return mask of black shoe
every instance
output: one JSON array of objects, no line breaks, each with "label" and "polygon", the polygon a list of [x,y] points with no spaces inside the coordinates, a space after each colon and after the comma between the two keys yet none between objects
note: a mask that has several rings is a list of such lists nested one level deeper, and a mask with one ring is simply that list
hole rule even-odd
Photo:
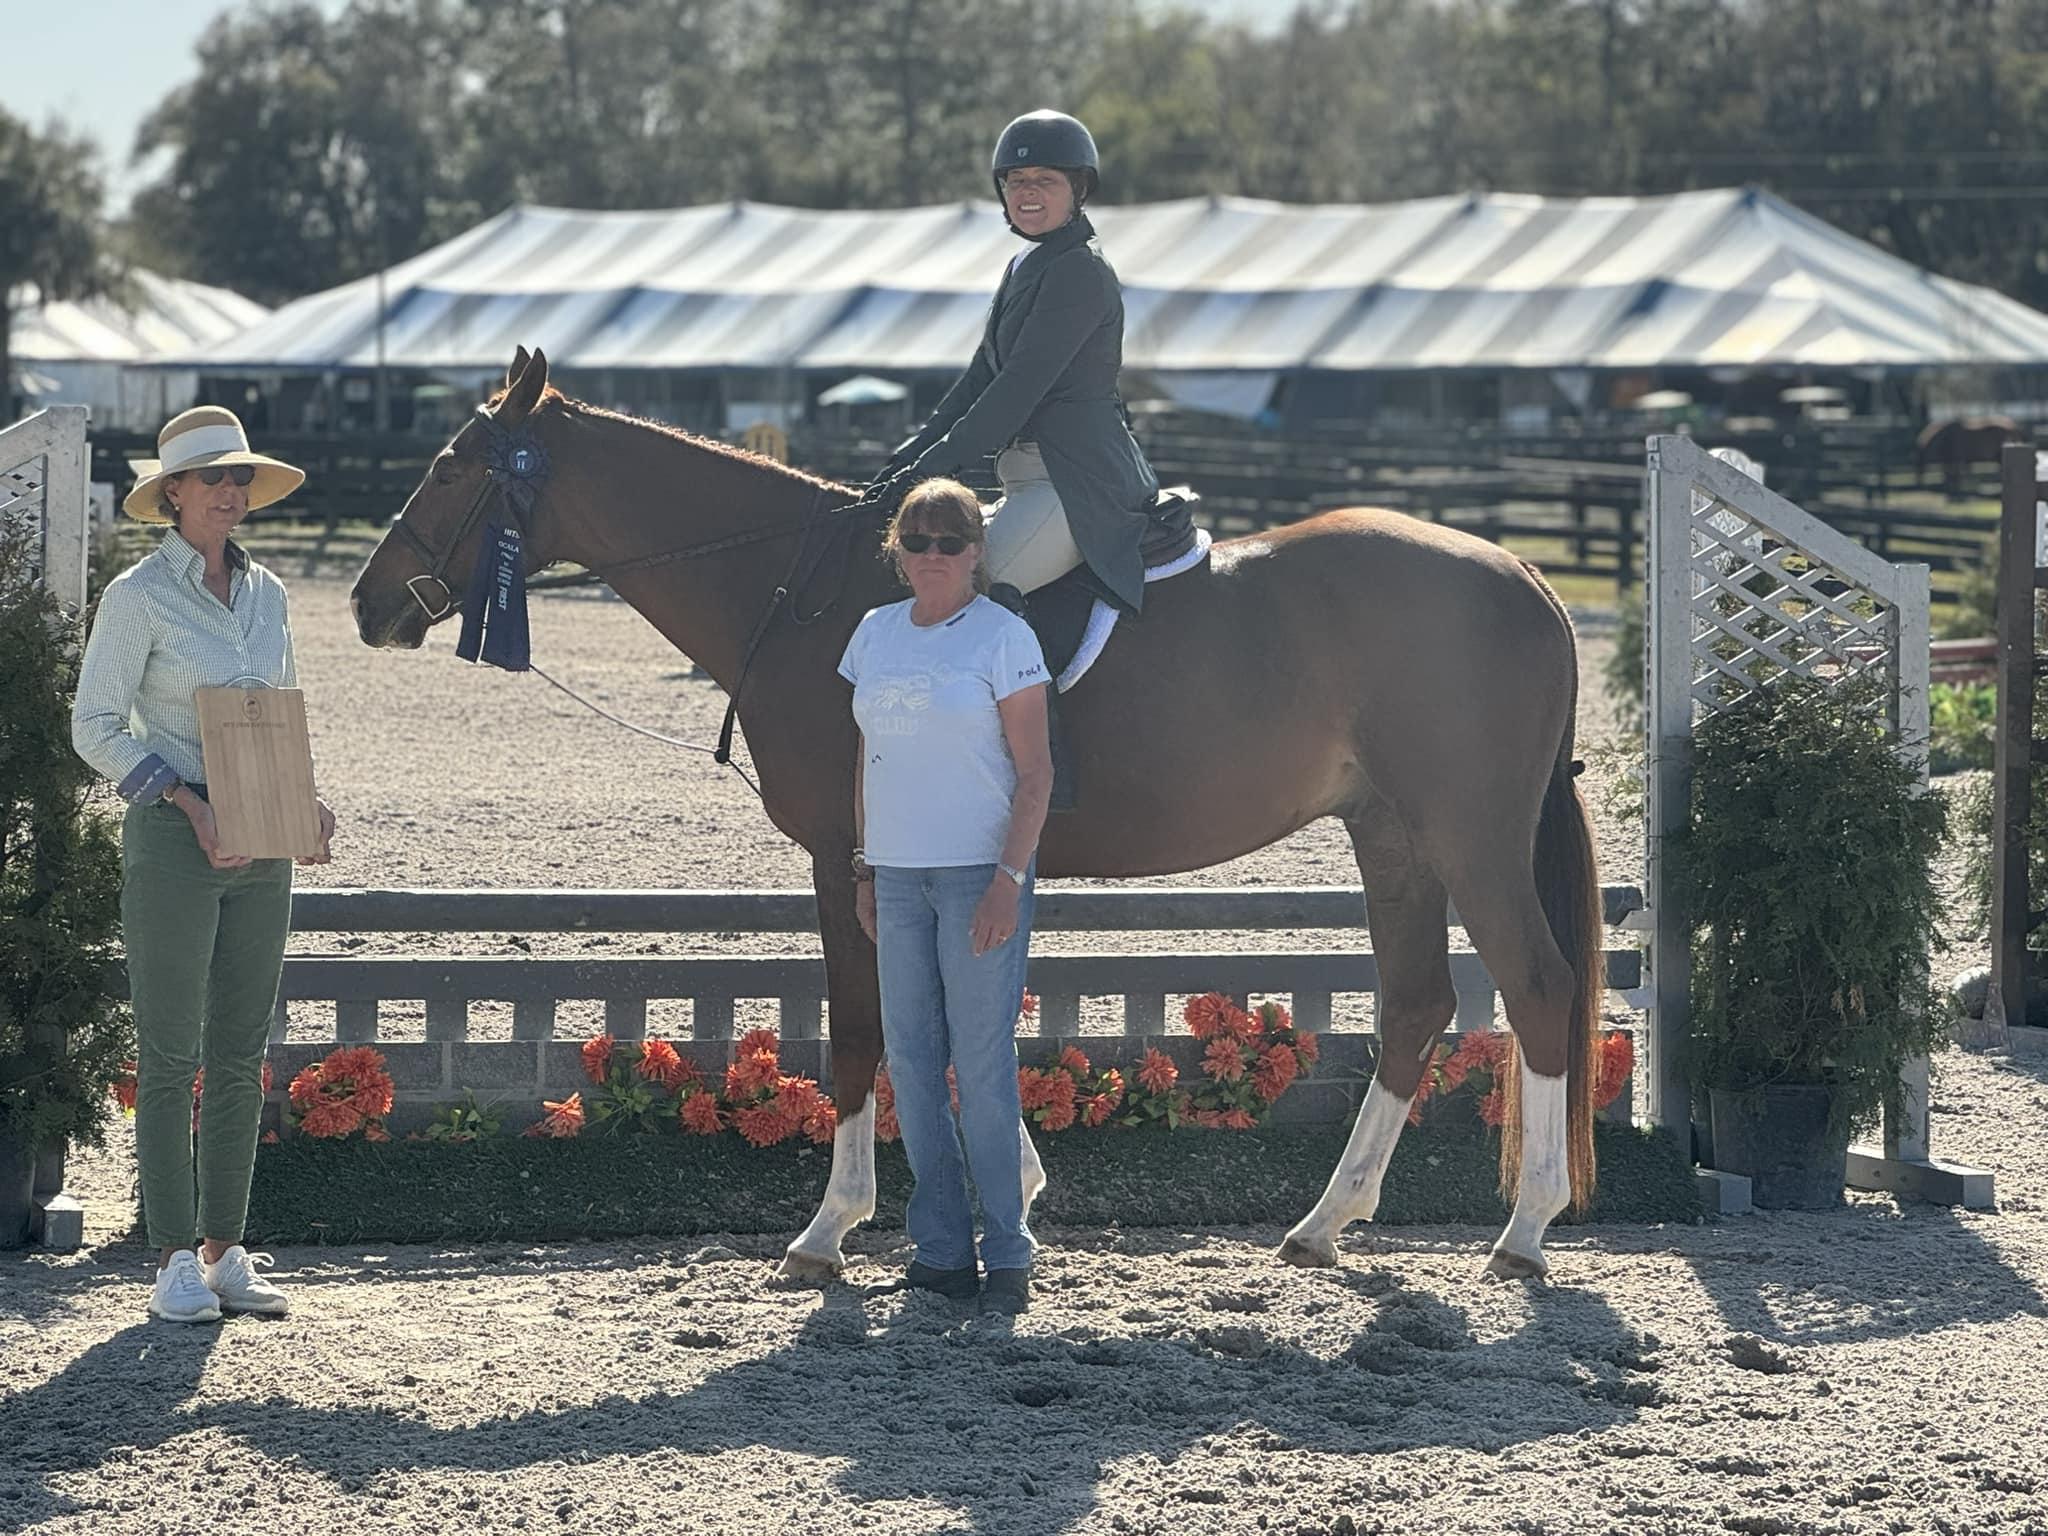
[{"label": "black shoe", "polygon": [[925,1290],[955,1301],[972,1301],[978,1292],[978,1274],[974,1264],[958,1269],[941,1269],[913,1259],[907,1267],[899,1288]]},{"label": "black shoe", "polygon": [[989,1270],[982,1289],[981,1300],[982,1311],[1012,1315],[1024,1313],[1029,1307],[1030,1283],[1031,1272],[1029,1268]]}]

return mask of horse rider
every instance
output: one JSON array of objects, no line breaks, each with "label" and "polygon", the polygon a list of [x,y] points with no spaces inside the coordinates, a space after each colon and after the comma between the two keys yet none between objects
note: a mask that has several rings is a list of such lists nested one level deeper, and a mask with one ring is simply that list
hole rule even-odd
[{"label": "horse rider", "polygon": [[1004,495],[990,510],[986,557],[990,580],[1029,593],[1085,563],[1117,604],[1134,613],[1142,606],[1144,571],[1140,551],[1158,480],[1129,429],[1117,387],[1123,344],[1123,303],[1119,281],[1098,246],[1084,206],[1098,186],[1099,154],[1087,127],[1070,115],[1043,109],[1017,117],[1000,134],[990,167],[1009,228],[1031,245],[1012,259],[998,287],[978,350],[923,427],[900,447],[865,495],[893,507],[919,481],[953,476],[993,452]]}]

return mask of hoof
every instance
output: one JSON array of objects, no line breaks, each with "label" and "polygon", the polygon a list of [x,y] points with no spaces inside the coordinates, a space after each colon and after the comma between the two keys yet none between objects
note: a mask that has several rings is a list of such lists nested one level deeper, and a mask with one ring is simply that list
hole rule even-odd
[{"label": "hoof", "polygon": [[844,1258],[836,1254],[824,1255],[801,1251],[793,1247],[787,1251],[776,1271],[776,1278],[788,1282],[810,1285],[826,1285],[840,1278],[844,1267]]},{"label": "hoof", "polygon": [[1547,1276],[1548,1262],[1539,1255],[1533,1258],[1496,1248],[1486,1263],[1484,1273],[1490,1278],[1502,1281],[1541,1280]]},{"label": "hoof", "polygon": [[1334,1243],[1326,1239],[1318,1244],[1291,1235],[1286,1238],[1278,1251],[1278,1257],[1284,1262],[1302,1268],[1326,1268],[1335,1266],[1337,1259]]}]

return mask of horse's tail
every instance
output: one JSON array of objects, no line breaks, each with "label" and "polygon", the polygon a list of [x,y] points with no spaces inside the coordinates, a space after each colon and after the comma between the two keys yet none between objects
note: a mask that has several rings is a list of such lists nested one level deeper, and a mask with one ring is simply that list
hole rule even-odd
[{"label": "horse's tail", "polygon": [[[1531,572],[1557,611],[1571,641],[1571,684],[1562,738],[1542,805],[1534,847],[1534,879],[1554,940],[1573,969],[1574,989],[1567,1027],[1567,1153],[1573,1211],[1584,1212],[1596,1186],[1596,1158],[1592,1133],[1604,970],[1604,916],[1590,821],[1575,778],[1583,765],[1574,760],[1578,687],[1576,640],[1567,610],[1533,567]],[[1519,1184],[1521,1142],[1518,1068],[1502,1074],[1507,1088],[1500,1168],[1502,1196],[1512,1203]]]}]

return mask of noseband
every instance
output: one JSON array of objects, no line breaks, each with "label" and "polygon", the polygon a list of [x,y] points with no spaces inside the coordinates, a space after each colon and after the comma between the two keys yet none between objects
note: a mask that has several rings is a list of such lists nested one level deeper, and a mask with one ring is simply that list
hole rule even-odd
[{"label": "noseband", "polygon": [[[405,582],[406,589],[433,624],[453,613],[456,601],[444,577],[454,554],[481,520],[488,496],[496,489],[509,518],[525,537],[530,535],[531,514],[550,466],[547,454],[537,435],[525,427],[510,429],[500,424],[485,405],[477,406],[474,419],[483,426],[486,438],[482,460],[487,474],[448,543],[437,553],[400,515],[391,526],[429,569]],[[428,582],[439,588],[439,606],[425,598],[420,588]]]}]

